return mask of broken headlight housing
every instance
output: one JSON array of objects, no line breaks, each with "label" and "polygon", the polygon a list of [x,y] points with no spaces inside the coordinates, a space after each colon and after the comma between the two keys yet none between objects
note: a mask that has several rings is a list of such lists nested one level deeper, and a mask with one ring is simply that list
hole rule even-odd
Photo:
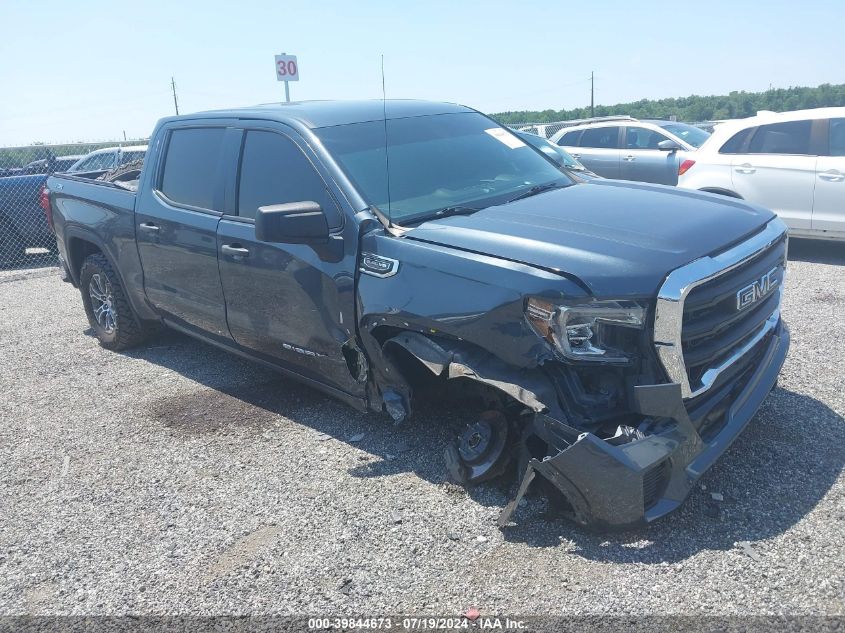
[{"label": "broken headlight housing", "polygon": [[620,363],[626,363],[638,352],[639,336],[645,322],[646,308],[638,302],[626,300],[604,300],[573,304],[553,304],[544,299],[530,298],[525,307],[526,318],[538,334],[554,346],[565,358],[576,361],[598,361]]}]

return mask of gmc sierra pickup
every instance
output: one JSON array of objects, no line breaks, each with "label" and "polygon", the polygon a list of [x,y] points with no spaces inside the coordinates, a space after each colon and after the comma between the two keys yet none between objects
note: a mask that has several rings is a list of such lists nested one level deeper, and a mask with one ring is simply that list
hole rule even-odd
[{"label": "gmc sierra pickup", "polygon": [[49,178],[50,207],[66,279],[79,288],[90,325],[104,347],[117,350],[139,343],[152,327],[163,324],[295,376],[363,410],[384,411],[398,424],[411,413],[413,395],[431,384],[477,407],[465,430],[446,451],[446,464],[454,479],[469,485],[501,474],[514,464],[521,482],[499,519],[503,525],[537,474],[555,486],[572,520],[596,528],[648,523],[680,506],[695,483],[742,431],[775,384],[790,341],[779,310],[787,247],[785,225],[770,212],[738,200],[659,186],[601,180],[577,184],[543,154],[481,113],[462,106],[418,101],[293,103],[164,118],[154,131],[136,191],[66,174]]}]

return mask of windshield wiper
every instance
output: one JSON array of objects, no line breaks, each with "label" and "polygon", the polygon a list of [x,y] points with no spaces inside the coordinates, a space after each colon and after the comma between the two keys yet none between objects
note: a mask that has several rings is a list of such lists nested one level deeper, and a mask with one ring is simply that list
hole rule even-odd
[{"label": "windshield wiper", "polygon": [[469,206],[457,205],[455,206],[450,206],[440,209],[432,214],[434,218],[440,218],[458,215],[468,215],[481,210],[478,208]]},{"label": "windshield wiper", "polygon": [[509,203],[555,189],[563,188],[569,185],[557,182],[544,183],[546,184],[536,185],[531,187],[512,198],[507,201]]}]

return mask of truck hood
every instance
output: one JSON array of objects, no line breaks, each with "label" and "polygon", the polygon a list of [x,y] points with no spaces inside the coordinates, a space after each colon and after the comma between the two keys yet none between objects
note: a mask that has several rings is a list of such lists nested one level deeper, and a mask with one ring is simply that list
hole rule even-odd
[{"label": "truck hood", "polygon": [[426,222],[406,232],[404,237],[524,263],[576,278],[594,295],[601,297],[653,297],[668,273],[698,258],[724,249],[760,230],[775,215],[769,211],[735,199],[656,185],[605,180],[594,181],[548,192],[510,203],[487,208],[468,216],[456,216]]}]

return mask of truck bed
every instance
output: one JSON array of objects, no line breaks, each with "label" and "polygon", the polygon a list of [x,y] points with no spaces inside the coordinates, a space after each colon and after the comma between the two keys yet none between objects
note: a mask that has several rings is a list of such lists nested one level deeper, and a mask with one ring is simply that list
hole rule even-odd
[{"label": "truck bed", "polygon": [[[78,271],[85,253],[76,249],[77,241],[85,240],[95,244],[127,275],[137,275],[141,280],[141,268],[135,243],[135,226],[134,217],[136,193],[111,183],[75,175],[59,174],[48,177],[47,184],[50,194],[54,226],[61,256],[68,266],[71,281],[76,284]],[[136,283],[130,287],[143,287]]]},{"label": "truck bed", "polygon": [[[94,179],[85,175],[56,174],[47,178],[47,187],[52,193],[52,197],[55,202],[54,211],[54,220],[57,220],[56,213],[61,214],[67,219],[72,219],[83,208],[89,207],[113,212],[118,214],[125,213],[134,213],[135,197],[135,192],[112,183]],[[72,208],[67,209],[68,201],[73,201]]]}]

